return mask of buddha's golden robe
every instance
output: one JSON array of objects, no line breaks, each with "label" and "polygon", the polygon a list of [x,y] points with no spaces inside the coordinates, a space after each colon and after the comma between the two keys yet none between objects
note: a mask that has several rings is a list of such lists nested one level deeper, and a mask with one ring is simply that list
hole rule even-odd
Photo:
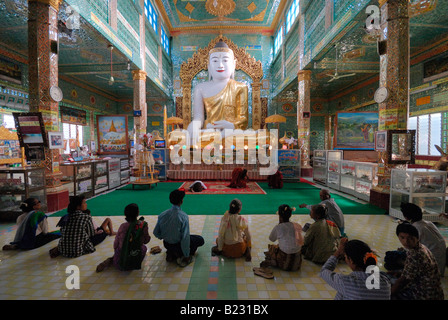
[{"label": "buddha's golden robe", "polygon": [[243,83],[230,79],[225,87],[221,92],[214,96],[203,99],[206,117],[203,127],[205,128],[208,123],[213,123],[219,120],[225,120],[234,124],[235,128],[244,130],[247,129],[248,123],[248,87]]},{"label": "buddha's golden robe", "polygon": [[[228,121],[234,124],[235,129],[247,130],[248,124],[248,87],[243,83],[230,79],[224,89],[213,97],[203,98],[203,101],[206,118],[203,125],[203,129],[205,129],[208,123],[214,123],[215,121],[224,120]],[[201,143],[199,148],[203,148],[215,141],[216,133],[207,131],[200,132]],[[270,140],[270,133],[264,134],[259,133],[250,137],[243,135],[244,139],[244,144],[249,144],[250,140],[254,146],[258,143],[257,137],[262,136],[268,144]],[[169,133],[168,138],[168,145],[174,145],[180,142],[183,134],[181,131],[174,131]],[[220,143],[225,147],[225,140],[223,137]],[[234,138],[238,137],[241,135],[235,135]]]}]

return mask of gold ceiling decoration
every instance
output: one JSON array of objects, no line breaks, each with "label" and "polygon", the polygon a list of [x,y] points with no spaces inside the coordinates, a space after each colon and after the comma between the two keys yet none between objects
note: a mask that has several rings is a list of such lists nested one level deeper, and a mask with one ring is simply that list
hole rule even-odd
[{"label": "gold ceiling decoration", "polygon": [[409,5],[409,18],[411,18],[431,11],[435,9],[437,4],[437,0],[420,0],[418,1],[412,1]]},{"label": "gold ceiling decoration", "polygon": [[251,14],[257,7],[253,1],[250,5],[249,4],[247,8],[250,12]]},{"label": "gold ceiling decoration", "polygon": [[360,47],[362,48],[355,49],[344,53],[343,55],[343,59],[346,60],[350,60],[361,57],[365,55],[365,49],[364,47]]},{"label": "gold ceiling decoration", "polygon": [[232,0],[207,0],[205,6],[207,12],[215,16],[222,17],[223,17],[232,13],[235,9],[236,3]]},{"label": "gold ceiling decoration", "polygon": [[195,8],[189,1],[185,7],[186,10],[191,14],[191,13]]}]

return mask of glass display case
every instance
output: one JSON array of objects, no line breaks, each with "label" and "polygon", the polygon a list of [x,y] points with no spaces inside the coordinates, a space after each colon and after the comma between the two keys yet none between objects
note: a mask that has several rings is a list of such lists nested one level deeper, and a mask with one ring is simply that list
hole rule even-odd
[{"label": "glass display case", "polygon": [[93,171],[93,162],[64,162],[60,164],[60,170],[63,175],[61,179],[62,181],[67,183],[67,188],[70,195],[75,195],[75,196],[83,194],[88,198],[93,196],[93,180],[94,176]]},{"label": "glass display case", "polygon": [[45,181],[45,168],[39,167],[31,167],[29,168],[17,167],[0,169],[0,221],[15,221],[16,219],[22,212],[19,207],[22,202],[31,197],[36,198],[41,202],[42,210],[47,211]]},{"label": "glass display case", "polygon": [[94,162],[94,172],[95,176],[99,177],[100,176],[107,175],[108,171],[108,161],[106,160],[99,160]]},{"label": "glass display case", "polygon": [[90,163],[87,164],[75,166],[76,178],[78,180],[86,179],[87,178],[91,178],[92,174],[92,167]]},{"label": "glass display case", "polygon": [[352,161],[344,160],[341,163],[340,184],[340,191],[353,195],[355,194],[356,169],[356,162]]},{"label": "glass display case", "polygon": [[378,167],[377,163],[359,162],[355,163],[356,168],[356,172],[355,191],[354,195],[358,198],[366,201],[370,201],[370,192],[371,188],[377,184],[377,167]]},{"label": "glass display case", "polygon": [[120,183],[122,184],[126,184],[130,182],[130,173],[129,158],[120,158]]},{"label": "glass display case", "polygon": [[154,159],[155,163],[154,167],[156,172],[158,172],[157,177],[158,180],[166,180],[167,178],[167,149],[155,149],[152,154]]},{"label": "glass display case", "polygon": [[278,149],[278,163],[279,167],[278,169],[282,174],[284,181],[300,181],[300,149]]},{"label": "glass display case", "polygon": [[112,159],[108,160],[109,172],[108,182],[109,184],[109,189],[112,189],[120,186],[121,182],[120,170],[120,159],[116,158],[118,159]]},{"label": "glass display case", "polygon": [[94,195],[96,195],[106,191],[109,189],[108,176],[108,162],[109,161],[105,160],[94,161],[94,187],[93,192],[94,190]]},{"label": "glass display case", "polygon": [[328,159],[335,160],[342,160],[343,156],[343,151],[339,150],[313,150],[313,181],[320,184],[327,185],[328,169]]},{"label": "glass display case", "polygon": [[332,160],[328,159],[327,166],[327,170],[328,174],[327,179],[327,186],[331,188],[336,190],[340,190],[340,179],[341,161],[339,160]]},{"label": "glass display case", "polygon": [[395,218],[404,219],[400,209],[401,202],[419,205],[423,212],[423,219],[430,221],[440,221],[444,218],[439,217],[440,214],[445,212],[445,196],[447,172],[443,171],[428,169],[392,169],[391,176],[390,199],[389,214]]}]

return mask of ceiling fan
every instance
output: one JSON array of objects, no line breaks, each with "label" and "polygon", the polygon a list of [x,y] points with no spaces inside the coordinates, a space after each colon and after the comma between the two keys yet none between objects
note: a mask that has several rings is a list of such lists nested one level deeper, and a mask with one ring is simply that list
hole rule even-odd
[{"label": "ceiling fan", "polygon": [[335,44],[336,59],[335,60],[336,65],[335,68],[335,73],[332,75],[331,76],[332,78],[327,82],[331,82],[338,79],[352,76],[356,75],[356,73],[346,74],[339,75],[338,70],[338,55],[337,44]]}]

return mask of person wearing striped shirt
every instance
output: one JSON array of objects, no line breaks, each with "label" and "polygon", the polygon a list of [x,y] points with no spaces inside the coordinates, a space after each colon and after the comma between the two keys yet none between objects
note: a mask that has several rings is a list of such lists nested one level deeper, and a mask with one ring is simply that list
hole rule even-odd
[{"label": "person wearing striped shirt", "polygon": [[[320,272],[321,278],[327,282],[331,287],[337,291],[334,300],[391,300],[391,283],[387,275],[374,269],[377,262],[376,256],[367,244],[359,240],[355,240],[347,241],[347,238],[342,238],[338,249],[327,261],[323,266]],[[342,274],[334,272],[340,256],[345,255],[345,261],[352,271],[350,274]]]}]

